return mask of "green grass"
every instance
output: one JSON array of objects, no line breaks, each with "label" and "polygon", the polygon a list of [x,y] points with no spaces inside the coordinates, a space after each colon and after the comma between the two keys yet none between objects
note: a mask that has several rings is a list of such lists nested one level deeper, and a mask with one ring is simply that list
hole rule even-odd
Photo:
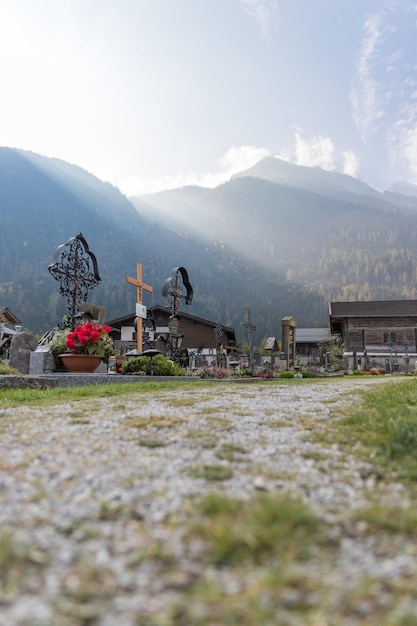
[{"label": "green grass", "polygon": [[361,448],[367,460],[385,473],[389,473],[403,481],[417,482],[417,386],[415,378],[406,381],[383,385],[373,391],[364,393],[363,402],[356,408],[349,407],[349,415],[333,424],[329,434],[319,435],[320,438],[328,438],[339,443],[343,442],[351,448]]},{"label": "green grass", "polygon": [[[101,385],[88,385],[76,387],[63,387],[43,389],[23,388],[0,390],[0,407],[18,406],[22,404],[33,405],[44,405],[58,403],[62,401],[72,401],[83,400],[87,398],[104,397],[114,398],[149,392],[156,393],[180,389],[191,389],[196,390],[203,387],[213,389],[213,382],[199,379],[192,381],[171,380],[166,376],[166,380],[156,382],[146,381],[127,383],[112,383]],[[261,378],[257,383],[258,387],[276,385],[312,384],[319,383],[325,384],[330,381],[326,379],[309,379],[285,380],[279,379],[267,381],[267,385]],[[174,401],[179,406],[191,406],[206,398],[196,398]],[[234,384],[229,379],[216,381],[216,389],[218,389],[217,384]],[[207,411],[210,412],[210,406]]]},{"label": "green grass", "polygon": [[233,477],[233,472],[232,468],[227,465],[213,464],[208,464],[201,467],[194,467],[189,470],[189,475],[194,478],[202,478],[208,481],[223,481],[228,480]]},{"label": "green grass", "polygon": [[75,387],[64,387],[44,389],[27,389],[23,388],[2,390],[0,394],[0,407],[18,406],[22,404],[31,405],[40,405],[55,404],[64,401],[71,401],[84,400],[89,398],[106,397],[111,398],[127,396],[133,394],[139,394],[149,392],[164,392],[168,390],[174,390],[180,388],[189,388],[200,383],[194,383],[178,381],[167,381],[160,382],[119,383],[113,383],[101,385],[90,385]]},{"label": "green grass", "polygon": [[413,537],[417,537],[417,511],[413,508],[408,508],[400,506],[384,506],[380,504],[371,505],[363,509],[359,509],[355,514],[356,518],[366,523],[370,532],[376,532],[382,530],[391,534],[401,534]]},{"label": "green grass", "polygon": [[149,438],[143,438],[139,440],[138,445],[143,446],[141,447],[155,448],[167,446],[165,442],[159,439]]},{"label": "green grass", "polygon": [[208,542],[211,562],[217,565],[245,563],[259,565],[264,564],[276,559],[285,561],[307,557],[309,547],[318,542],[320,538],[318,522],[305,503],[297,498],[279,494],[259,494],[249,502],[230,498],[224,495],[212,493],[202,500],[200,507],[203,517],[202,521],[194,527],[193,534],[202,537]]}]

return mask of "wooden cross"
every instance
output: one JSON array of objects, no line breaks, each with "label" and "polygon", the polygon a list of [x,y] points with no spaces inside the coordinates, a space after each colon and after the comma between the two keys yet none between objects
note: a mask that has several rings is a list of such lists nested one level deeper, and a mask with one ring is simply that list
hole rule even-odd
[{"label": "wooden cross", "polygon": [[[138,263],[137,266],[137,275],[136,279],[128,276],[126,276],[126,282],[133,285],[137,286],[137,303],[142,305],[142,295],[143,289],[149,292],[153,292],[153,288],[145,283],[143,283],[142,276],[142,265]],[[137,334],[137,347],[138,351],[142,352],[142,318],[137,316],[137,326],[136,330]]]}]

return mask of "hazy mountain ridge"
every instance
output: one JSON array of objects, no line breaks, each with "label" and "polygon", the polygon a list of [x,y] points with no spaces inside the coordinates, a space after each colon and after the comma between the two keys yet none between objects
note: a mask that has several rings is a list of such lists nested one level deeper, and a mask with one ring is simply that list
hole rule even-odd
[{"label": "hazy mountain ridge", "polygon": [[[281,277],[318,292],[325,299],[357,299],[416,298],[417,267],[414,250],[417,232],[417,198],[390,192],[381,193],[349,176],[313,168],[300,167],[272,158],[266,158],[252,168],[233,177],[231,181],[212,190],[193,188],[186,188],[147,197],[147,203],[155,208],[153,219],[158,220],[162,216],[169,221],[170,227],[181,229],[185,232],[196,233],[197,222],[209,240],[225,242],[240,254],[244,254]],[[140,213],[141,197],[131,199]],[[187,217],[180,221],[178,215]]]},{"label": "hazy mountain ridge", "polygon": [[[188,270],[195,294],[192,307],[185,307],[187,312],[235,327],[238,335],[247,336],[242,323],[248,304],[257,327],[256,342],[266,335],[279,334],[281,317],[294,314],[300,326],[311,326],[328,321],[327,304],[328,299],[414,298],[417,270],[414,249],[417,232],[417,214],[411,197],[368,191],[356,193],[364,184],[344,176],[341,193],[340,174],[291,167],[292,180],[284,183],[246,175],[238,176],[214,189],[191,187],[128,199],[115,188],[77,167],[61,161],[3,147],[0,151],[0,187],[2,232],[8,234],[0,239],[0,304],[11,308],[27,328],[41,333],[58,321],[65,310],[65,304],[47,268],[57,247],[79,232],[83,233],[97,258],[102,282],[90,295],[90,300],[106,306],[108,320],[134,311],[136,290],[125,282],[125,275],[135,275],[137,262],[142,263],[144,280],[154,288],[153,294],[145,294],[146,305],[162,303],[161,288],[173,267],[184,265]],[[273,177],[272,163],[268,162],[268,175]]]},{"label": "hazy mountain ridge", "polygon": [[252,177],[266,180],[271,182],[327,195],[335,195],[340,196],[343,192],[356,195],[378,196],[379,192],[361,181],[350,176],[333,171],[328,171],[318,167],[311,167],[295,165],[275,157],[266,157],[249,169],[234,175],[231,180],[243,177]]},{"label": "hazy mountain ridge", "polygon": [[2,232],[8,234],[0,239],[0,304],[7,306],[21,318],[25,328],[42,333],[59,320],[65,311],[65,302],[59,293],[59,284],[53,280],[47,269],[52,260],[56,247],[81,231],[96,256],[102,281],[90,294],[90,301],[106,305],[108,320],[134,311],[136,289],[125,282],[126,275],[135,275],[137,262],[142,263],[144,280],[154,288],[153,294],[144,294],[147,306],[163,302],[161,295],[162,285],[174,266],[184,265],[188,269],[195,294],[192,307],[186,307],[189,313],[235,326],[238,333],[244,334],[241,324],[248,304],[259,311],[257,323],[259,334],[266,332],[266,328],[277,327],[276,319],[288,308],[314,312],[314,319],[324,311],[322,298],[313,295],[307,302],[307,293],[263,270],[218,242],[211,242],[205,237],[195,237],[168,229],[164,224],[141,216],[118,190],[74,166],[30,153],[6,148],[0,150],[0,187]]}]

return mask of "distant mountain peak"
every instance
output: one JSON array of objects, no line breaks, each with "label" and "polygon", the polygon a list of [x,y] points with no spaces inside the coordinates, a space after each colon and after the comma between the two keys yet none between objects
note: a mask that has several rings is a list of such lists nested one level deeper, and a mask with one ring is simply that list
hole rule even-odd
[{"label": "distant mountain peak", "polygon": [[312,167],[292,164],[277,157],[266,157],[247,170],[236,174],[231,178],[252,177],[263,179],[275,183],[308,190],[317,193],[328,195],[341,192],[359,195],[373,196],[380,195],[378,191],[369,186],[365,183],[351,176],[333,171],[325,170],[318,166]]},{"label": "distant mountain peak", "polygon": [[401,195],[413,197],[417,197],[417,186],[411,183],[398,181],[390,186],[388,192],[401,194]]}]

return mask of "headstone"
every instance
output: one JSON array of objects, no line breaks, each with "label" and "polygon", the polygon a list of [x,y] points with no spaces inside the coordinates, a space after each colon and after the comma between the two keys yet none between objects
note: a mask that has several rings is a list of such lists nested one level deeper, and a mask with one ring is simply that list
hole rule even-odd
[{"label": "headstone", "polygon": [[188,349],[184,348],[183,347],[180,351],[179,356],[179,363],[180,367],[184,368],[188,368],[190,364],[189,354]]},{"label": "headstone", "polygon": [[49,371],[50,373],[53,369],[53,359],[52,354],[48,347],[44,345],[38,345],[35,351],[30,353],[29,374],[35,376],[43,374]]},{"label": "headstone", "polygon": [[10,366],[16,369],[23,374],[29,374],[30,364],[30,355],[38,347],[38,340],[32,335],[23,331],[13,336],[9,350],[9,356]]},{"label": "headstone", "polygon": [[86,302],[82,302],[80,306],[80,313],[88,313],[91,315],[91,319],[93,323],[97,323],[104,326],[105,321],[105,317],[106,307]]}]

